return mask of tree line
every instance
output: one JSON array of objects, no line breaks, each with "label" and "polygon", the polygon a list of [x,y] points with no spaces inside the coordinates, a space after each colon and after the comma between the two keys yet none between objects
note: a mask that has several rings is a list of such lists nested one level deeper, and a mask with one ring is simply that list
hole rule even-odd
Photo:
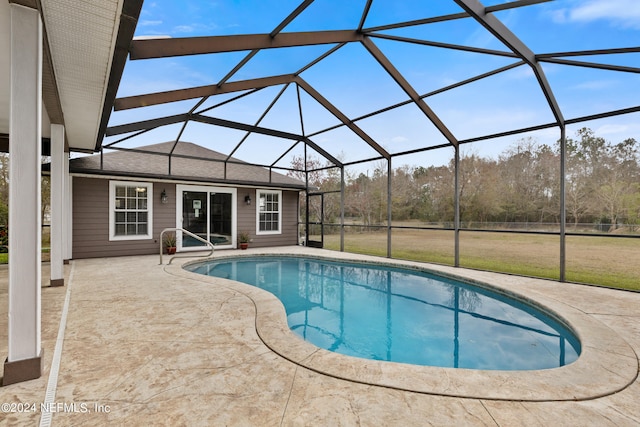
[{"label": "tree line", "polygon": [[[9,163],[10,158],[8,153],[0,153],[0,227],[8,225],[8,210],[9,198]],[[41,176],[41,217],[43,222],[50,207],[50,181],[48,176]],[[50,161],[50,157],[44,156],[41,159],[42,163],[46,163]]]},{"label": "tree line", "polygon": [[[459,189],[460,219],[466,227],[490,223],[499,224],[529,223],[560,224],[561,151],[559,141],[552,145],[542,144],[531,138],[524,138],[517,141],[495,158],[486,157],[474,152],[462,154],[459,161]],[[573,138],[566,139],[565,198],[567,223],[577,228],[582,224],[590,224],[602,231],[614,231],[622,225],[640,225],[640,160],[637,140],[630,138],[616,144],[598,136],[589,128],[581,128]],[[453,223],[455,212],[455,166],[453,158],[448,164],[440,166],[401,166],[392,170],[391,183],[391,209],[393,221],[418,221],[430,223]],[[387,161],[379,161],[371,173],[345,174],[345,215],[364,225],[386,224],[387,216]],[[324,221],[328,223],[338,223],[340,208],[340,195],[334,192],[340,188],[340,171],[315,158],[309,158],[307,162],[309,183],[318,192],[325,192]],[[311,221],[318,220],[320,213],[319,198],[312,198],[309,207]],[[303,169],[304,159],[297,156],[292,162],[292,169]],[[305,180],[305,172],[293,170],[289,175]],[[304,219],[306,208],[303,201],[302,207]]]}]

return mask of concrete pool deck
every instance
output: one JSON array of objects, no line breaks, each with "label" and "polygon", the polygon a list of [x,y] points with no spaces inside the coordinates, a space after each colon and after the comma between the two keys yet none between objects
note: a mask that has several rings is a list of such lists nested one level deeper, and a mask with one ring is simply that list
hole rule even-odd
[{"label": "concrete pool deck", "polygon": [[[51,425],[316,425],[519,425],[634,426],[640,424],[640,382],[637,375],[640,346],[640,294],[586,286],[429,265],[430,269],[500,286],[546,305],[574,324],[586,348],[578,362],[563,368],[529,373],[498,373],[415,367],[357,360],[319,350],[288,334],[283,313],[274,298],[247,286],[185,272],[178,265],[159,266],[157,256],[77,260],[66,266],[66,287],[42,289],[42,340],[45,366],[42,378],[0,388],[0,403],[36,404],[36,411],[0,413],[0,425],[36,425],[40,420],[65,296],[69,291],[70,299],[54,403],[50,408]],[[387,262],[391,260],[299,247],[220,251],[215,257],[241,254],[292,253]],[[0,353],[6,358],[7,332],[7,269],[0,269]],[[48,283],[48,264],[43,265],[43,283]]]}]

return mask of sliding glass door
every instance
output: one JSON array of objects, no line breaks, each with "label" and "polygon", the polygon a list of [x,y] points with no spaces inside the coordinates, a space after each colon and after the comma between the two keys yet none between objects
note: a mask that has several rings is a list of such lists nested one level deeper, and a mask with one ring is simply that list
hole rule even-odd
[{"label": "sliding glass door", "polygon": [[[221,248],[230,247],[235,247],[235,237],[236,221],[235,208],[236,190],[229,188],[190,186],[177,185],[177,226],[189,231]],[[179,250],[201,249],[207,247],[202,242],[186,234],[178,233],[178,246]]]}]

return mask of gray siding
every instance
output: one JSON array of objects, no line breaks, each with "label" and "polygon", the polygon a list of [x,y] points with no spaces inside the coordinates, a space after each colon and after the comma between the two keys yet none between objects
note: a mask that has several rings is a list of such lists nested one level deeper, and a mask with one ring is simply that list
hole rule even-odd
[{"label": "gray siding", "polygon": [[[163,228],[175,227],[175,184],[153,183],[153,238],[144,240],[120,241],[109,241],[109,180],[79,177],[73,177],[73,259],[130,255],[142,255],[158,253],[159,249],[158,237]],[[169,202],[163,205],[160,201],[160,194],[164,188],[169,198]]]},{"label": "gray siding", "polygon": [[[247,231],[253,240],[249,247],[265,247],[294,245],[298,245],[298,191],[282,191],[283,206],[282,207],[282,233],[271,235],[256,235],[256,212],[257,206],[256,193],[256,189],[250,189],[242,188],[238,190],[237,202],[238,222],[238,232]],[[247,206],[243,200],[248,193],[252,199],[252,206]]]},{"label": "gray siding", "polygon": [[[159,253],[159,235],[163,228],[175,227],[176,210],[176,185],[171,183],[153,183],[153,238],[144,240],[120,241],[109,241],[109,179],[74,177],[73,182],[73,259],[133,255],[145,255]],[[237,195],[238,232],[247,231],[253,240],[251,247],[261,247],[294,245],[298,243],[297,221],[298,217],[298,191],[282,191],[283,205],[282,234],[256,236],[256,213],[255,188],[238,188]],[[164,189],[168,196],[168,201],[165,205],[160,202],[160,194]],[[253,205],[247,206],[244,201],[246,194],[251,195]]]}]

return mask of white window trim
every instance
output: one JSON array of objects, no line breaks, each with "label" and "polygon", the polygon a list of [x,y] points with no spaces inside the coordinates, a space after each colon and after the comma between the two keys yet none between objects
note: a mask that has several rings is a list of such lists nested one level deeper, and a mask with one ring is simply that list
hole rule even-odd
[{"label": "white window trim", "polygon": [[[149,182],[121,181],[109,181],[109,241],[142,240],[152,239],[153,233],[153,184]],[[148,211],[147,231],[147,235],[133,235],[115,236],[115,210],[116,186],[119,185],[134,186],[147,188],[147,213]]]},{"label": "white window trim", "polygon": [[[282,190],[276,190],[256,189],[255,204],[256,202],[256,235],[277,235],[282,234],[282,213],[283,209]],[[278,231],[260,231],[260,206],[259,206],[261,194],[278,194]]]}]

